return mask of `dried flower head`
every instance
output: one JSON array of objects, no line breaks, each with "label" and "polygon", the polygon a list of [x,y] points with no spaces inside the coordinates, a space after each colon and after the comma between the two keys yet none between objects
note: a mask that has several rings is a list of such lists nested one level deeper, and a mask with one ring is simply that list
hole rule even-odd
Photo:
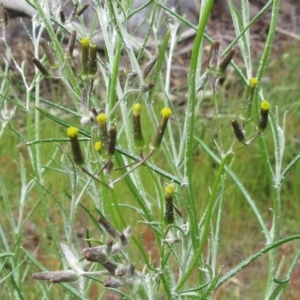
[{"label": "dried flower head", "polygon": [[238,141],[243,142],[245,141],[245,135],[243,130],[240,126],[238,122],[236,120],[232,120],[231,123],[233,130],[235,135],[238,140]]},{"label": "dried flower head", "polygon": [[151,58],[150,59],[144,67],[142,71],[143,78],[146,78],[149,73],[156,63],[158,59],[159,55],[157,54],[156,54]]},{"label": "dried flower head", "polygon": [[87,4],[85,4],[78,10],[76,14],[78,17],[82,15],[86,10],[89,6],[89,4],[85,3]]},{"label": "dried flower head", "polygon": [[56,59],[52,51],[49,46],[48,42],[43,38],[41,38],[40,43],[41,46],[48,61],[51,67],[55,69],[58,67]]},{"label": "dried flower head", "polygon": [[50,73],[48,71],[45,67],[37,58],[33,57],[32,56],[32,61],[36,67],[42,74],[45,78],[47,78],[51,77]]},{"label": "dried flower head", "polygon": [[51,282],[52,283],[71,282],[77,281],[80,275],[76,272],[72,270],[63,270],[61,271],[55,271],[43,272],[35,273],[32,275],[32,279],[39,280],[47,280]]},{"label": "dried flower head", "polygon": [[71,58],[73,54],[74,49],[76,40],[77,32],[76,30],[73,30],[71,34],[70,39],[69,39],[67,47],[65,51],[65,59],[67,60],[71,59]]},{"label": "dried flower head", "polygon": [[220,74],[218,75],[222,75],[226,70],[232,59],[234,55],[235,51],[234,49],[231,49],[223,59],[220,63],[218,67],[219,69]]},{"label": "dried flower head", "polygon": [[59,14],[61,23],[64,24],[65,24],[66,20],[66,18],[63,10],[60,10]]},{"label": "dried flower head", "polygon": [[109,157],[113,156],[115,153],[116,143],[117,135],[117,131],[116,126],[111,126],[108,133],[107,153]]}]

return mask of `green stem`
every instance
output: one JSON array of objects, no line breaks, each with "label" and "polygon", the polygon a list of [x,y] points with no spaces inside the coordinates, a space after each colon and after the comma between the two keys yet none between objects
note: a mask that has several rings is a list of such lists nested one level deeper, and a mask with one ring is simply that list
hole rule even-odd
[{"label": "green stem", "polygon": [[[153,222],[153,218],[152,213],[147,206],[147,204],[140,194],[130,176],[125,176],[124,181],[127,186],[134,197],[137,201],[139,206],[143,212],[145,218],[147,222]],[[167,281],[164,274],[162,272],[160,275],[165,291],[168,295],[168,299],[169,299],[173,298],[171,296],[170,285]],[[160,253],[163,253],[163,244],[161,238],[161,237],[154,229],[153,232],[156,242],[159,248]],[[144,254],[144,250],[140,245],[138,241],[133,237],[134,242],[138,246],[141,253],[145,259],[145,262],[149,264],[148,259],[146,259],[146,255]],[[115,158],[118,164],[123,164],[124,162],[121,156],[122,155],[117,154]],[[120,219],[124,226],[125,222],[124,219],[120,217]],[[118,209],[117,213],[120,215],[120,210]],[[117,203],[114,204],[117,205]]]},{"label": "green stem", "polygon": [[[264,137],[262,134],[258,140],[261,154],[262,155],[263,163],[269,179],[269,183],[272,190],[273,198],[273,211],[274,215],[273,220],[273,243],[279,240],[280,234],[281,214],[280,191],[280,186],[276,184],[275,185],[273,172],[272,168],[267,151]],[[272,45],[274,40],[278,18],[280,4],[280,0],[273,0],[273,6],[272,10],[270,27],[269,32],[267,39],[266,44],[260,63],[259,69],[257,74],[257,78],[260,83],[263,76],[269,58]],[[267,284],[266,288],[265,299],[268,299],[271,294],[272,290],[273,282],[273,277],[275,276],[276,268],[277,256],[278,252],[276,248],[270,252],[269,259],[269,263]],[[255,119],[258,120],[259,116],[258,89],[256,89],[256,93],[255,97],[256,101],[254,102],[255,112]]]},{"label": "green stem", "polygon": [[[119,69],[120,61],[121,56],[122,44],[120,39],[118,39],[116,44],[115,53],[114,57],[113,70],[109,83],[108,92],[109,90],[108,109],[108,113],[112,110],[116,103],[117,91],[117,85]],[[111,119],[115,118],[113,117],[115,116],[111,115]]]},{"label": "green stem", "polygon": [[[41,145],[36,143],[35,147],[36,165],[36,169],[37,173],[36,174],[38,181],[43,182],[42,178],[41,161]],[[37,110],[35,110],[35,117],[34,121],[35,127],[35,140],[39,140],[40,138],[40,112]],[[35,32],[34,35],[34,42],[35,52],[34,54],[38,59],[39,55],[39,44],[41,36],[43,30],[42,28],[38,31],[38,35],[36,36]],[[40,83],[39,76],[41,75],[37,75],[38,77],[35,87],[35,106],[39,108],[40,100]],[[34,30],[36,29],[35,27]]]},{"label": "green stem", "polygon": [[191,264],[189,268],[182,278],[177,287],[176,290],[178,292],[184,284],[190,275],[197,264],[200,258],[207,240],[207,236],[208,236],[211,218],[214,205],[217,195],[219,185],[221,181],[223,172],[226,165],[227,160],[230,155],[230,153],[224,156],[221,161],[212,189],[206,213],[203,230],[197,250],[197,251]]},{"label": "green stem", "polygon": [[186,118],[187,122],[185,125],[187,129],[187,133],[185,155],[185,162],[186,176],[188,180],[187,193],[187,209],[189,217],[191,232],[192,243],[194,251],[196,252],[198,247],[198,243],[197,238],[198,234],[197,229],[197,217],[195,201],[195,197],[194,188],[192,183],[193,175],[193,150],[194,128],[195,114],[196,92],[196,82],[198,66],[198,60],[200,49],[203,39],[204,32],[213,4],[214,0],[208,0],[204,6],[202,14],[199,23],[198,29],[195,40],[191,59],[188,85],[189,83],[189,92],[187,108],[186,113]]},{"label": "green stem", "polygon": [[[226,164],[225,169],[228,174],[232,179],[244,197],[247,202],[249,206],[252,210],[259,224],[267,242],[267,243],[271,243],[271,239],[269,231],[266,224],[263,219],[256,205],[254,200],[253,200],[241,181],[240,180],[232,170]],[[218,158],[202,140],[196,137],[195,138],[195,139],[203,148],[208,154],[217,164],[221,164],[221,159]]]}]

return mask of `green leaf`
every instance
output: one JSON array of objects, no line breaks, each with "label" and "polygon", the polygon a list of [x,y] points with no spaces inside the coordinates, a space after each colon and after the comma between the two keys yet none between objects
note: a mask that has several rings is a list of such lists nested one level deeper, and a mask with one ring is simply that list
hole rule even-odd
[{"label": "green leaf", "polygon": [[288,278],[286,282],[286,280],[280,283],[279,282],[276,283],[279,283],[279,284],[268,299],[269,300],[275,300],[279,299],[279,297],[283,290],[285,288],[289,281],[289,280]]},{"label": "green leaf", "polygon": [[1,253],[0,255],[0,259],[4,259],[4,258],[16,256],[15,255],[14,253]]},{"label": "green leaf", "polygon": [[[39,112],[55,122],[67,128],[71,126],[78,127],[76,124],[71,123],[57,117],[38,107],[36,107],[36,111],[37,109]],[[80,133],[85,136],[90,138],[90,132],[87,131],[81,128],[78,128]]]}]

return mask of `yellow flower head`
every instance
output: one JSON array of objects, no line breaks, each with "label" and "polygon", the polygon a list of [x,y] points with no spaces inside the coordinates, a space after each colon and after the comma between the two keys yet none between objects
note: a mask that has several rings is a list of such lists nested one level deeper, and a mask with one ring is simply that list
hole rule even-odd
[{"label": "yellow flower head", "polygon": [[261,110],[266,111],[268,111],[269,110],[271,106],[269,102],[265,100],[263,100],[260,105]]},{"label": "yellow flower head", "polygon": [[172,114],[172,110],[168,107],[164,107],[161,111],[161,115],[163,118],[167,118],[168,119]]},{"label": "yellow flower head", "polygon": [[83,165],[84,163],[84,157],[81,150],[80,145],[78,138],[78,132],[79,132],[78,128],[74,127],[69,127],[67,130],[67,135],[70,139],[71,148],[73,157],[73,160],[76,165]]},{"label": "yellow flower head", "polygon": [[89,38],[85,37],[83,39],[82,37],[81,43],[83,47],[88,47],[90,42]]},{"label": "yellow flower head", "polygon": [[250,78],[249,81],[249,85],[251,88],[255,88],[257,86],[258,82],[259,81],[255,78]]},{"label": "yellow flower head", "polygon": [[102,143],[99,141],[100,142],[96,142],[94,146],[94,149],[98,152],[100,152],[102,147]]},{"label": "yellow flower head", "polygon": [[74,127],[69,127],[67,130],[67,135],[69,138],[73,138],[78,136],[78,130],[79,132],[78,128]]},{"label": "yellow flower head", "polygon": [[141,110],[141,106],[140,103],[135,103],[137,104],[134,104],[132,108],[134,115],[138,115],[139,114]]},{"label": "yellow flower head", "polygon": [[103,124],[106,123],[107,119],[107,115],[103,113],[100,113],[96,118],[96,119],[99,124]]},{"label": "yellow flower head", "polygon": [[174,193],[175,187],[174,189],[174,184],[171,183],[164,187],[164,192],[166,197],[172,197]]}]

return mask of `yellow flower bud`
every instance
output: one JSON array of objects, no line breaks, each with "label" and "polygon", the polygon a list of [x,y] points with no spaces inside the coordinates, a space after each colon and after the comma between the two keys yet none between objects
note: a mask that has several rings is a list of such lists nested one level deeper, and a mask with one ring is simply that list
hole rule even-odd
[{"label": "yellow flower bud", "polygon": [[84,164],[84,157],[81,150],[78,138],[78,128],[74,127],[69,127],[67,130],[67,135],[70,139],[71,146],[74,163],[77,165],[81,165]]},{"label": "yellow flower bud", "polygon": [[264,130],[267,128],[268,118],[268,116],[269,110],[271,106],[269,102],[265,100],[263,100],[260,105],[260,116],[259,121],[258,128],[263,131]]},{"label": "yellow flower bud", "polygon": [[164,118],[169,118],[172,114],[172,110],[168,107],[164,107],[161,111],[161,116]]},{"label": "yellow flower bud", "polygon": [[137,103],[133,105],[132,109],[134,114],[137,115],[139,114],[141,110],[141,106],[140,103]]},{"label": "yellow flower bud", "polygon": [[269,110],[271,106],[269,102],[265,100],[262,101],[260,106],[261,110],[265,111]]},{"label": "yellow flower bud", "polygon": [[249,85],[251,88],[255,88],[257,86],[258,82],[257,78],[250,78],[249,81]]},{"label": "yellow flower bud", "polygon": [[107,120],[107,115],[103,113],[100,113],[96,118],[96,119],[99,125],[100,124],[105,124]]},{"label": "yellow flower bud", "polygon": [[169,119],[172,114],[172,110],[170,108],[166,107],[161,110],[161,114],[162,118],[160,123],[158,127],[154,136],[151,141],[150,146],[151,149],[154,150],[158,149],[160,145]]},{"label": "yellow flower bud", "polygon": [[67,136],[70,138],[74,138],[78,136],[78,132],[79,132],[78,128],[74,127],[69,127],[67,130]]},{"label": "yellow flower bud", "polygon": [[101,152],[102,145],[103,144],[99,141],[95,143],[94,148],[97,152]]},{"label": "yellow flower bud", "polygon": [[175,189],[174,184],[170,183],[172,184],[167,184],[169,185],[165,186],[164,191],[166,197],[170,197],[173,196],[174,192]]},{"label": "yellow flower bud", "polygon": [[85,37],[83,39],[82,37],[81,43],[83,47],[88,47],[90,42],[89,38]]}]

